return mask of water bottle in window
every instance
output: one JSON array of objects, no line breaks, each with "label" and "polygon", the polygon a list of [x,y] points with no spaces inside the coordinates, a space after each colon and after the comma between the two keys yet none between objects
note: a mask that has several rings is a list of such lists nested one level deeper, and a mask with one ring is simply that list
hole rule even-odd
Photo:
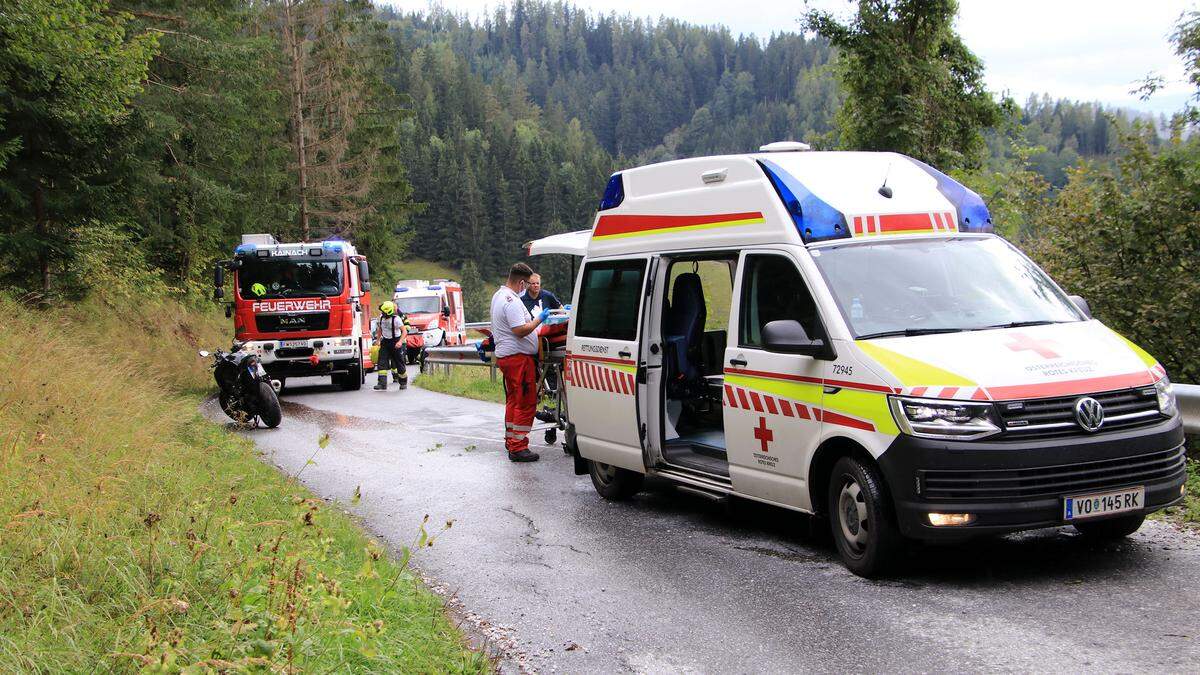
[{"label": "water bottle in window", "polygon": [[862,305],[859,297],[855,296],[852,301],[851,310],[851,319],[862,319],[864,316]]}]

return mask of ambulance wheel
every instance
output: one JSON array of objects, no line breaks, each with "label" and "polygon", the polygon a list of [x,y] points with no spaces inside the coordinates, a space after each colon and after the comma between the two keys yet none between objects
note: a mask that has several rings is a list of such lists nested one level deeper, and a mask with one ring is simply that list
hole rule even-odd
[{"label": "ambulance wheel", "polygon": [[895,522],[891,505],[883,489],[883,482],[876,468],[853,457],[842,457],[833,467],[829,483],[828,510],[833,539],[845,566],[859,576],[872,577],[882,575],[893,565],[902,541]]},{"label": "ambulance wheel", "polygon": [[644,478],[643,474],[595,461],[589,459],[589,472],[596,491],[605,499],[616,501],[620,501],[630,498],[641,489]]},{"label": "ambulance wheel", "polygon": [[1079,522],[1073,523],[1073,527],[1082,535],[1089,538],[1100,540],[1112,540],[1124,538],[1138,530],[1144,522],[1145,514],[1136,514],[1089,522]]}]

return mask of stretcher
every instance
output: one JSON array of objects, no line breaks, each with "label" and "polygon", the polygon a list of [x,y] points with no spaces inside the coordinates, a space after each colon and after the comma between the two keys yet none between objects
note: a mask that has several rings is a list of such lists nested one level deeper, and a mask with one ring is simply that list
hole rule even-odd
[{"label": "stretcher", "polygon": [[[544,441],[548,444],[553,444],[557,439],[558,432],[566,429],[567,419],[567,399],[565,393],[564,368],[567,340],[567,323],[571,311],[567,308],[560,310],[553,310],[546,323],[538,327],[538,389],[539,415],[550,418],[549,420],[535,418],[534,431],[544,431]],[[543,400],[547,404],[542,407]]]}]

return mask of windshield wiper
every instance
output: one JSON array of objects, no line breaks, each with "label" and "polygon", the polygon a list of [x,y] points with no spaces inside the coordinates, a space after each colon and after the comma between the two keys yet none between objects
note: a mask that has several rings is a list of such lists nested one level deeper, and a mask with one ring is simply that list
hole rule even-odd
[{"label": "windshield wiper", "polygon": [[861,335],[856,339],[869,339],[886,337],[907,336],[915,336],[946,333],[964,332],[969,329],[950,327],[944,327],[940,328],[908,328],[901,330],[886,331]]},{"label": "windshield wiper", "polygon": [[1015,328],[1062,323],[1062,321],[1046,320],[1027,320],[986,326],[975,330],[999,329],[1006,328]]}]

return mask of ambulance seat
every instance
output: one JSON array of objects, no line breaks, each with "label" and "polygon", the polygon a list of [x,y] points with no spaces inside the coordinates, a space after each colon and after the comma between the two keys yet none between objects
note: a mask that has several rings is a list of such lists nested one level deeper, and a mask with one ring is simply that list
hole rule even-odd
[{"label": "ambulance seat", "polygon": [[674,282],[669,306],[664,315],[663,329],[668,399],[685,397],[701,377],[700,351],[707,313],[701,280],[698,274],[691,272],[678,275]]}]

